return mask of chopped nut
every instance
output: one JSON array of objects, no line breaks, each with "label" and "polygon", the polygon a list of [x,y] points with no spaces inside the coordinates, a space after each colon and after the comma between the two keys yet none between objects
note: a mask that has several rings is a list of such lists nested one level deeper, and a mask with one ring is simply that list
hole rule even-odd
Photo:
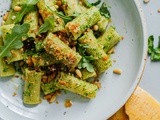
[{"label": "chopped nut", "polygon": [[101,83],[97,82],[93,83],[98,87],[99,90],[101,87]]},{"label": "chopped nut", "polygon": [[85,31],[89,32],[90,30],[90,28],[89,28]]},{"label": "chopped nut", "polygon": [[124,40],[124,36],[123,37],[122,35],[121,40]]},{"label": "chopped nut", "polygon": [[114,48],[111,49],[111,51],[110,49],[108,53],[110,54],[114,54],[115,52]]},{"label": "chopped nut", "polygon": [[93,28],[94,31],[98,31],[99,28],[98,25],[94,25]]},{"label": "chopped nut", "polygon": [[115,74],[120,74],[118,75],[122,74],[122,71],[120,69],[116,69],[113,71]]},{"label": "chopped nut", "polygon": [[104,56],[103,59],[105,61],[107,61],[109,59],[108,56]]},{"label": "chopped nut", "polygon": [[78,77],[81,78],[82,78],[82,74],[80,70],[76,69],[78,70],[75,71]]},{"label": "chopped nut", "polygon": [[147,4],[150,0],[143,0],[145,4],[146,3]]},{"label": "chopped nut", "polygon": [[3,19],[5,22],[8,18],[9,12],[8,12],[4,15]]},{"label": "chopped nut", "polygon": [[42,79],[42,80],[45,84],[48,80],[48,77],[47,76],[43,76]]},{"label": "chopped nut", "polygon": [[14,9],[15,12],[20,12],[22,8],[18,6],[15,6]]},{"label": "chopped nut", "polygon": [[32,66],[33,65],[32,60],[33,59],[29,58],[26,60],[26,63],[30,66]]},{"label": "chopped nut", "polygon": [[50,98],[49,103],[53,103],[56,99],[56,96],[54,95],[52,95],[51,100]]},{"label": "chopped nut", "polygon": [[113,60],[113,62],[116,62],[116,60]]},{"label": "chopped nut", "polygon": [[76,51],[76,47],[73,47],[72,50]]},{"label": "chopped nut", "polygon": [[72,102],[70,100],[66,100],[65,103],[65,107],[68,108],[72,106]]},{"label": "chopped nut", "polygon": [[62,4],[63,3],[59,0],[56,2],[56,5],[61,6]]},{"label": "chopped nut", "polygon": [[51,99],[51,95],[50,94],[43,97],[45,98],[43,99],[47,100]]},{"label": "chopped nut", "polygon": [[61,96],[62,94],[63,93],[59,90],[57,90],[56,93],[56,95]]},{"label": "chopped nut", "polygon": [[40,17],[38,20],[40,25],[44,24],[43,23],[42,19]]},{"label": "chopped nut", "polygon": [[61,80],[59,80],[59,83],[63,85],[67,85],[65,84],[67,83]]},{"label": "chopped nut", "polygon": [[56,75],[55,71],[53,74],[52,72],[51,78],[54,79]]},{"label": "chopped nut", "polygon": [[39,10],[39,13],[42,14],[44,12],[41,10]]},{"label": "chopped nut", "polygon": [[12,96],[13,96],[13,97],[17,95],[17,93],[15,91]]},{"label": "chopped nut", "polygon": [[55,8],[58,9],[60,7],[57,5],[55,5]]}]

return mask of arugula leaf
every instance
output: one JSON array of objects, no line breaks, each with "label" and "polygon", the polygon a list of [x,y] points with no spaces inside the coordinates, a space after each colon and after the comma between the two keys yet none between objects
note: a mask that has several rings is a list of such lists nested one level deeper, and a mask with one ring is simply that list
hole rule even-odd
[{"label": "arugula leaf", "polygon": [[35,10],[35,5],[40,1],[38,0],[27,0],[26,3],[25,2],[22,6],[22,10],[20,12],[19,11],[15,20],[15,24],[16,23],[22,22],[21,21],[26,14],[34,10]]},{"label": "arugula leaf", "polygon": [[41,25],[41,28],[40,26],[38,33],[37,31],[37,35],[42,34],[40,33],[44,33],[52,29],[53,27],[54,29],[54,16],[48,16],[50,17],[46,18],[43,25]]},{"label": "arugula leaf", "polygon": [[62,18],[65,23],[67,23],[71,21],[76,17],[80,15],[81,14],[76,12],[71,16],[66,16],[62,13],[64,12],[56,12],[57,15],[61,18]]},{"label": "arugula leaf", "polygon": [[94,72],[94,68],[92,64],[90,63],[94,60],[96,59],[91,55],[89,57],[86,53],[86,48],[88,48],[88,45],[86,44],[79,44],[81,43],[77,44],[77,48],[78,52],[82,55],[82,58],[79,64],[78,63],[78,68],[81,69],[87,68],[86,69],[88,70],[86,71],[93,72]]},{"label": "arugula leaf", "polygon": [[152,61],[160,61],[160,47],[156,47],[158,48],[154,48],[151,54],[151,58],[150,56],[151,60]]},{"label": "arugula leaf", "polygon": [[151,55],[154,49],[154,36],[152,34],[148,39],[148,54]]},{"label": "arugula leaf", "polygon": [[111,18],[111,15],[109,10],[108,9],[109,5],[108,7],[106,3],[103,3],[100,9],[100,11],[101,15],[109,19]]},{"label": "arugula leaf", "polygon": [[101,0],[97,0],[95,3],[91,3],[92,6],[96,6],[100,4],[101,2]]},{"label": "arugula leaf", "polygon": [[158,47],[156,48],[154,48],[154,37],[152,34],[148,39],[148,54],[152,56],[150,56],[151,61],[160,61],[160,37],[159,35],[159,40]]},{"label": "arugula leaf", "polygon": [[99,5],[101,2],[101,0],[98,0],[94,3],[89,3],[88,0],[82,0],[82,2],[85,6],[89,8],[93,6]]},{"label": "arugula leaf", "polygon": [[160,35],[159,38],[158,46],[160,49]]},{"label": "arugula leaf", "polygon": [[154,52],[151,54],[151,59],[150,57],[151,61],[160,61],[160,54],[158,54]]},{"label": "arugula leaf", "polygon": [[94,68],[92,64],[91,65],[90,61],[85,58],[85,56],[82,56],[82,59],[78,65],[79,70],[80,69],[84,68],[82,69],[86,68],[88,70],[86,71],[93,72],[94,72]]},{"label": "arugula leaf", "polygon": [[23,44],[22,41],[22,37],[26,37],[30,27],[30,25],[26,23],[22,24],[24,25],[15,25],[12,30],[11,34],[9,33],[6,34],[6,37],[4,41],[4,46],[0,46],[0,58],[7,57],[11,55],[10,51],[14,49],[18,49],[22,48]]}]

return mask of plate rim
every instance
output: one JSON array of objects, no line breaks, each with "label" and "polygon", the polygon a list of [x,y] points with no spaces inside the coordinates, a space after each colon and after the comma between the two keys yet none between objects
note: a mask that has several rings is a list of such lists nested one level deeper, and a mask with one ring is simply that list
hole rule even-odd
[{"label": "plate rim", "polygon": [[143,36],[143,53],[141,63],[139,69],[138,74],[134,82],[128,92],[124,98],[119,104],[119,105],[116,106],[114,111],[116,112],[112,112],[106,119],[110,118],[113,115],[122,107],[124,106],[127,101],[131,96],[134,92],[138,86],[142,78],[146,65],[148,53],[148,34],[147,25],[145,17],[141,4],[139,0],[134,0],[134,3],[137,9],[141,23]]}]

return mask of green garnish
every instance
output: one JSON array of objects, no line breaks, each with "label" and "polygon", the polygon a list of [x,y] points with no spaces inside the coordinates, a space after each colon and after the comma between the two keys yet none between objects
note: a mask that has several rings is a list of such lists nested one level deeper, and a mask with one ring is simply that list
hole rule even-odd
[{"label": "green garnish", "polygon": [[101,15],[109,19],[111,18],[111,15],[109,10],[107,9],[111,6],[107,6],[107,4],[105,3],[103,3],[100,9],[100,11]]},{"label": "green garnish", "polygon": [[151,61],[160,61],[160,35],[159,38],[159,43],[157,48],[154,48],[154,37],[152,34],[148,39],[148,53],[150,56]]},{"label": "green garnish", "polygon": [[82,0],[82,2],[85,6],[89,8],[93,6],[99,5],[101,2],[101,0],[97,0],[95,3],[91,3],[87,1],[89,0]]},{"label": "green garnish", "polygon": [[154,49],[154,36],[152,34],[148,39],[148,54],[151,55]]},{"label": "green garnish", "polygon": [[97,0],[95,3],[91,3],[92,6],[96,6],[100,4],[101,2],[101,0]]},{"label": "green garnish", "polygon": [[52,29],[53,27],[54,29],[54,16],[49,16],[49,17],[45,19],[44,24],[43,23],[39,29],[38,33],[36,34],[38,35],[42,33],[44,33]]},{"label": "green garnish", "polygon": [[56,12],[57,15],[61,18],[62,18],[65,23],[67,23],[71,21],[76,17],[80,15],[81,14],[76,12],[71,16],[65,16],[63,12]]},{"label": "green garnish", "polygon": [[0,46],[0,58],[11,56],[11,50],[15,49],[19,49],[22,48],[23,44],[22,41],[22,37],[26,37],[30,27],[30,25],[26,23],[25,23],[21,25],[15,25],[12,30],[11,34],[9,33],[6,34],[6,37],[4,41],[4,46]]},{"label": "green garnish", "polygon": [[22,6],[22,10],[19,12],[18,13],[18,14],[15,20],[15,23],[20,23],[25,15],[30,12],[34,10],[35,10],[35,5],[40,1],[38,0],[27,0],[26,3],[25,2]]},{"label": "green garnish", "polygon": [[88,56],[86,53],[86,48],[88,48],[88,45],[86,44],[81,45],[83,44],[77,44],[78,52],[81,54],[82,58],[79,64],[78,63],[78,68],[81,69],[87,68],[86,69],[88,70],[86,71],[93,72],[94,72],[94,68],[92,64],[90,63],[95,59],[92,55]]}]

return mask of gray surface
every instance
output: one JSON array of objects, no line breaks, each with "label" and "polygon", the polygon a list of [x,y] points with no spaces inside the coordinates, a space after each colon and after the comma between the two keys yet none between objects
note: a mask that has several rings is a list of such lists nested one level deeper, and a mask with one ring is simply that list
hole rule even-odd
[{"label": "gray surface", "polygon": [[[148,58],[145,71],[141,81],[140,83],[140,87],[141,87],[151,94],[154,97],[160,102],[160,62],[152,62],[151,63],[150,58]],[[154,35],[155,37],[155,46],[157,46],[158,42],[158,36],[160,36],[160,13],[158,13],[158,9],[160,9],[160,0],[149,0],[151,1],[147,4],[145,4],[144,5],[143,0],[141,0],[141,4],[144,11],[147,22],[148,31],[148,35]]]}]

